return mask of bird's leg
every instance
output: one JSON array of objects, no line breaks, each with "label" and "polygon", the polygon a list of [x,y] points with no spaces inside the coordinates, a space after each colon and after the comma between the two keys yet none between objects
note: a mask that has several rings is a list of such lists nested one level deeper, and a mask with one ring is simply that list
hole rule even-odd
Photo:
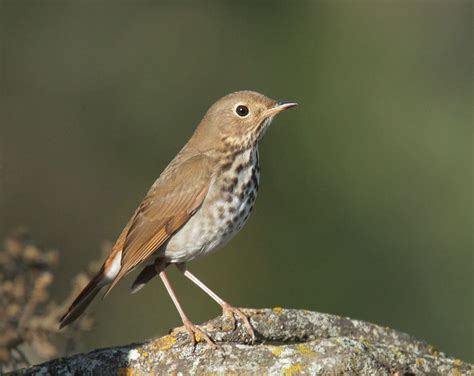
[{"label": "bird's leg", "polygon": [[234,327],[235,325],[235,319],[234,315],[239,316],[242,320],[247,330],[253,341],[256,339],[254,331],[247,316],[239,309],[232,306],[226,302],[211,290],[201,281],[187,269],[185,263],[177,264],[176,263],[176,267],[189,279],[193,282],[199,287],[215,301],[221,306],[223,311],[223,315],[229,315],[234,321]]},{"label": "bird's leg", "polygon": [[196,335],[202,337],[210,346],[214,348],[218,348],[218,346],[210,339],[208,335],[197,326],[195,325],[188,319],[181,306],[174,291],[166,274],[162,269],[159,273],[159,275],[165,286],[174,304],[177,309],[184,325],[190,336],[194,348],[197,342]]}]

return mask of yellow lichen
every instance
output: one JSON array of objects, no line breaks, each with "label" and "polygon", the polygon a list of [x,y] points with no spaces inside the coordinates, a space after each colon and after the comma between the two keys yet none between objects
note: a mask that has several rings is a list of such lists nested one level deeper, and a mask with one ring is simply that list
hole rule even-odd
[{"label": "yellow lichen", "polygon": [[196,333],[194,334],[196,342],[198,343],[203,341],[204,340],[203,336],[199,333]]},{"label": "yellow lichen", "polygon": [[436,350],[433,346],[429,345],[428,350],[432,356],[433,355],[435,357],[439,357],[440,354],[438,350]]},{"label": "yellow lichen", "polygon": [[453,368],[453,375],[456,376],[462,376],[461,372],[456,368]]},{"label": "yellow lichen", "polygon": [[164,351],[170,349],[176,343],[176,339],[175,337],[171,335],[167,335],[156,340],[154,344],[156,347],[158,351]]},{"label": "yellow lichen", "polygon": [[286,376],[291,376],[296,375],[301,372],[302,372],[302,366],[299,364],[295,364],[283,370],[283,375]]},{"label": "yellow lichen", "polygon": [[281,307],[274,307],[272,310],[275,314],[280,315],[282,314],[283,310],[283,308]]},{"label": "yellow lichen", "polygon": [[270,349],[273,355],[276,356],[280,356],[283,351],[284,351],[283,347],[279,346],[271,346]]},{"label": "yellow lichen", "polygon": [[306,346],[302,344],[299,344],[297,347],[297,349],[300,353],[305,354],[309,354],[314,352],[309,348]]},{"label": "yellow lichen", "polygon": [[417,358],[416,360],[416,364],[420,366],[424,365],[425,361],[425,360],[421,358]]},{"label": "yellow lichen", "polygon": [[463,364],[463,362],[459,359],[454,359],[453,364],[456,366],[462,366]]},{"label": "yellow lichen", "polygon": [[134,374],[134,370],[130,368],[118,368],[117,371],[118,376],[133,376]]}]

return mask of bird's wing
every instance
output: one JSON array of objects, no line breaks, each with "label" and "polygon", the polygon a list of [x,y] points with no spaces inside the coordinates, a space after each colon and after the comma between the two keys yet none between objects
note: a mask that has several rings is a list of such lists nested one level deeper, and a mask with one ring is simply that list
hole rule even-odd
[{"label": "bird's wing", "polygon": [[120,279],[145,260],[162,245],[182,226],[186,223],[199,208],[206,197],[212,178],[212,164],[210,158],[204,155],[197,155],[179,163],[172,164],[167,168],[153,185],[128,225],[128,229],[118,240],[123,243],[121,265],[119,272],[105,294],[107,294]]}]

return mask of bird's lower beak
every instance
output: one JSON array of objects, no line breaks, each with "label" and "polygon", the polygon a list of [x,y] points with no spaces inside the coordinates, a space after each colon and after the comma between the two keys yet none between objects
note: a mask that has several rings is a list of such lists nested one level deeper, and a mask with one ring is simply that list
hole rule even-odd
[{"label": "bird's lower beak", "polygon": [[267,118],[273,116],[287,109],[297,106],[299,104],[292,102],[286,102],[280,101],[273,107],[267,110],[266,109],[265,116]]}]

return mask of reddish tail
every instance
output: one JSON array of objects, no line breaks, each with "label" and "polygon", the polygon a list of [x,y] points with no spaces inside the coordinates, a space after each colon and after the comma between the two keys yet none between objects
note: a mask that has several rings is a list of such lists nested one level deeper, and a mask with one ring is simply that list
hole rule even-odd
[{"label": "reddish tail", "polygon": [[81,315],[97,294],[102,288],[110,284],[115,278],[119,272],[121,267],[121,261],[122,251],[113,250],[109,256],[105,261],[101,269],[98,273],[81,292],[71,305],[68,310],[60,320],[60,328],[61,328],[69,324],[75,320]]},{"label": "reddish tail", "polygon": [[81,292],[71,305],[65,314],[61,317],[60,322],[60,329],[76,320],[84,311],[104,285],[104,274],[102,269],[89,283]]}]

